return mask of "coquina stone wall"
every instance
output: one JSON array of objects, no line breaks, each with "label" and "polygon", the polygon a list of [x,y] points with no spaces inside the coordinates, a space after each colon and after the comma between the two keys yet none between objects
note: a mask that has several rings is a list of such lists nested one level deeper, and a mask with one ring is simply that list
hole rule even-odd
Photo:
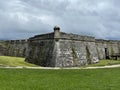
[{"label": "coquina stone wall", "polygon": [[28,46],[27,40],[10,40],[6,41],[2,41],[1,44],[0,42],[2,50],[4,47],[4,49],[5,50],[1,51],[2,55],[11,56],[21,57],[25,57],[26,55],[27,46]]},{"label": "coquina stone wall", "polygon": [[6,51],[7,51],[5,44],[5,42],[4,41],[0,41],[0,56],[4,56]]},{"label": "coquina stone wall", "polygon": [[[106,59],[111,59],[111,55],[116,54],[120,54],[120,41],[112,40],[108,40],[96,39],[95,43],[96,41],[96,48],[98,53],[98,57],[101,61],[101,59],[105,59],[108,58]],[[106,54],[107,54],[107,55],[106,56]],[[107,56],[108,56],[108,57],[107,58]]]},{"label": "coquina stone wall", "polygon": [[98,56],[97,51],[95,47],[95,39],[94,37],[84,36],[77,35],[73,34],[69,34],[58,31],[61,29],[59,27],[55,27],[54,30],[54,32],[52,33],[40,35],[38,35],[29,39],[28,42],[28,48],[26,57],[26,61],[32,63],[37,64],[42,66],[53,67],[67,67],[80,66],[89,64],[93,63],[98,62]]},{"label": "coquina stone wall", "polygon": [[62,66],[66,67],[67,65],[67,67],[74,66],[80,66],[89,64],[93,63],[98,62],[98,58],[96,49],[94,48],[95,46],[95,41],[94,43],[95,39],[93,37],[83,36],[72,34],[61,33],[60,36],[61,34],[61,38],[60,38],[56,41],[55,42],[55,46],[57,54],[56,57],[57,55],[56,63],[56,67],[64,67]]},{"label": "coquina stone wall", "polygon": [[55,43],[53,39],[52,40],[53,36],[53,33],[49,34],[36,36],[32,38],[31,37],[28,41],[28,47],[26,57],[26,61],[32,63],[42,66],[49,67],[49,66],[54,67],[55,65],[55,58],[56,54],[54,49]]}]

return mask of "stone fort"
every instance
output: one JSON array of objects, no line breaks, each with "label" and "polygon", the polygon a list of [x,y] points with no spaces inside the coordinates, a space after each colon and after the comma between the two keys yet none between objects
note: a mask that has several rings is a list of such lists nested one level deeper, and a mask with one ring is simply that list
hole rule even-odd
[{"label": "stone fort", "polygon": [[[31,63],[46,67],[74,67],[86,65],[99,62],[99,60],[104,59],[113,59],[114,54],[119,54],[120,52],[120,41],[114,40],[109,40],[95,39],[95,37],[78,35],[76,34],[71,34],[65,33],[60,31],[60,27],[56,26],[54,28],[54,32],[45,34],[37,35],[28,39],[24,40],[14,40],[0,41],[0,55],[14,56],[21,57],[25,57],[25,61]],[[117,59],[116,57],[115,59]]]}]

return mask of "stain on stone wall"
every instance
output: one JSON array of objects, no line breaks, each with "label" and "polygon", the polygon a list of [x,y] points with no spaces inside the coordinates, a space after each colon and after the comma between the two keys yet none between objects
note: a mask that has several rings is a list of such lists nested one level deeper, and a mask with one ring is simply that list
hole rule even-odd
[{"label": "stain on stone wall", "polygon": [[54,45],[54,41],[52,40],[36,40],[38,41],[34,40],[36,41],[33,40],[29,40],[29,42],[27,50],[26,61],[32,63],[42,66],[48,67],[49,66],[55,66],[55,62],[53,57]]}]

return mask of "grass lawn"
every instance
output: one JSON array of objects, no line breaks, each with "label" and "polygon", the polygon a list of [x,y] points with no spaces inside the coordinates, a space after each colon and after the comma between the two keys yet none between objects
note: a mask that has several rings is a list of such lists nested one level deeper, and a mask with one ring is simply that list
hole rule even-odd
[{"label": "grass lawn", "polygon": [[[80,70],[69,70],[63,69],[55,70],[51,70],[35,69],[37,70],[31,69],[4,69],[0,68],[0,90],[120,90],[120,68],[106,69]],[[0,56],[0,65],[3,66],[35,66],[37,65],[30,64],[24,61],[24,58],[12,57],[4,56]],[[102,66],[109,65],[120,64],[120,61],[110,60],[101,60],[100,62],[96,64],[88,65],[89,66]]]},{"label": "grass lawn", "polygon": [[14,66],[12,67],[17,66],[29,66],[33,67],[36,66],[36,65],[28,63],[24,61],[26,59],[24,58],[16,57],[4,56],[0,56],[0,66]]},{"label": "grass lawn", "polygon": [[62,69],[58,70],[45,70],[39,69],[41,70],[23,69],[0,69],[0,90],[120,90],[120,68],[115,68],[111,69],[102,69],[84,70],[66,70]]}]

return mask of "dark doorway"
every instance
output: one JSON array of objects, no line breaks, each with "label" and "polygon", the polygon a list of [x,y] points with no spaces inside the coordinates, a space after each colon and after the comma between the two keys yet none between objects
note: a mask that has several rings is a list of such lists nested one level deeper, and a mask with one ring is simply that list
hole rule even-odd
[{"label": "dark doorway", "polygon": [[108,48],[105,48],[105,57],[106,59],[110,59],[109,56],[109,52]]}]

